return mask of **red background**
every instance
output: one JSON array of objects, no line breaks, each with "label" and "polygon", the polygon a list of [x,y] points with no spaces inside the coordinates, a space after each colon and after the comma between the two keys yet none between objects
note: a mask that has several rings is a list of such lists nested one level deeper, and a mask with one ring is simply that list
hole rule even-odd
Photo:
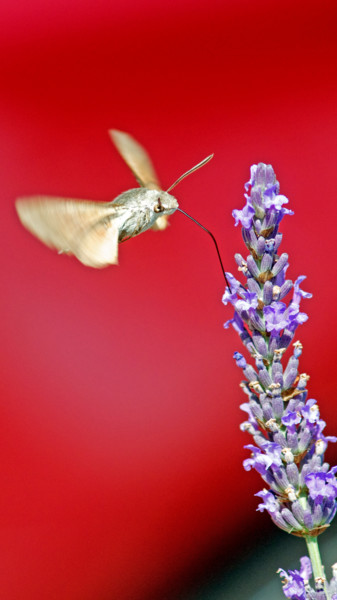
[{"label": "red background", "polygon": [[335,369],[335,258],[337,113],[336,108],[337,9],[335,1],[224,1],[164,3],[117,0],[13,3],[8,0],[1,4],[0,124],[2,237],[1,352],[1,403],[0,586],[5,600],[51,598],[66,600],[140,600],[160,596],[219,549],[231,556],[243,535],[267,525],[267,517],[255,513],[260,480],[242,470],[243,445],[251,440],[237,429],[244,416],[237,408],[244,398],[238,386],[241,376],[231,357],[241,347],[236,334],[221,327],[232,313],[220,303],[224,285],[214,249],[206,234],[178,213],[171,218],[171,227],[162,234],[150,232],[120,246],[120,266],[97,272],[45,248],[20,226],[13,207],[16,196],[38,193],[107,200],[134,185],[134,180],[112,146],[106,130],[113,127],[129,131],[149,149],[164,187],[212,151],[213,161],[174,190],[182,207],[211,229],[219,241],[226,269],[235,272],[234,251],[244,252],[239,230],[234,228],[230,211],[243,205],[243,186],[253,162],[272,162],[295,217],[284,217],[282,250],[290,252],[290,276],[309,275],[304,287],[315,296],[303,306],[311,320],[298,331],[305,348],[300,370],[311,373],[310,396],[317,398],[330,435],[337,432],[334,386],[331,369]]}]

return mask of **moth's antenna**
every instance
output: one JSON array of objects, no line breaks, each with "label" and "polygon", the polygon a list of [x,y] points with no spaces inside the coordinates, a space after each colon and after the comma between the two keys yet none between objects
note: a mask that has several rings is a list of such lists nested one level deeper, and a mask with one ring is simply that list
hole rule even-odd
[{"label": "moth's antenna", "polygon": [[[228,281],[219,250],[218,245],[214,236],[211,232],[195,219],[180,208],[176,209],[178,210],[195,223],[210,235],[215,245],[219,260],[226,284],[230,292],[232,292],[230,285]],[[208,157],[208,161],[210,158],[212,157]],[[196,167],[201,166],[202,162],[201,164]]]},{"label": "moth's antenna", "polygon": [[200,168],[210,161],[213,158],[214,154],[211,154],[199,163],[186,172],[177,179],[166,191],[169,192],[179,183],[186,177]]}]

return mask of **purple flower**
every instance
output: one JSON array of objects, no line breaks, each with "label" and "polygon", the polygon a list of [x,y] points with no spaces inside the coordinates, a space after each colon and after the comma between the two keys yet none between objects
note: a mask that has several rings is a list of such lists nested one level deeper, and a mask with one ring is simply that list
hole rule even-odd
[{"label": "purple flower", "polygon": [[298,570],[289,570],[288,573],[282,569],[279,569],[280,576],[284,578],[284,580],[282,588],[285,596],[291,600],[306,600],[307,597],[303,578]]},{"label": "purple flower", "polygon": [[236,361],[237,366],[243,369],[247,366],[247,364],[246,360],[243,356],[243,355],[238,352],[235,352],[233,357]]},{"label": "purple flower", "polygon": [[282,418],[281,420],[283,425],[284,425],[288,428],[294,431],[295,426],[299,424],[301,421],[301,415],[297,412],[292,411],[288,411]]},{"label": "purple flower", "polygon": [[306,313],[303,313],[299,312],[299,305],[294,303],[292,303],[289,307],[287,313],[289,323],[289,327],[293,329],[296,329],[297,325],[302,324],[308,320],[308,317]]},{"label": "purple flower", "polygon": [[254,214],[255,214],[255,210],[247,201],[247,203],[242,210],[238,210],[238,209],[233,210],[232,214],[235,220],[235,226],[236,226],[240,223],[244,228],[249,229],[251,226]]},{"label": "purple flower", "polygon": [[243,465],[245,470],[248,471],[253,468],[262,475],[265,475],[267,470],[273,463],[272,458],[261,452],[261,450],[252,445],[248,445],[244,447],[252,451],[252,457],[244,460]]},{"label": "purple flower", "polygon": [[306,556],[300,558],[301,567],[300,570],[289,570],[288,572],[282,569],[277,570],[280,576],[283,580],[283,591],[286,597],[292,600],[305,600],[308,598],[316,598],[316,595],[313,590],[314,595],[308,597],[307,592],[312,588],[309,588],[308,583],[312,576],[312,568],[310,559]]},{"label": "purple flower", "polygon": [[328,445],[328,442],[336,443],[337,441],[337,437],[335,436],[326,436],[322,433],[326,425],[325,421],[324,421],[320,419],[317,424],[316,435],[316,441],[315,445],[316,449],[316,453],[324,455]]},{"label": "purple flower", "polygon": [[300,560],[301,566],[300,570],[289,570],[288,572],[283,569],[278,569],[278,573],[283,580],[282,583],[283,584],[282,588],[285,596],[291,600],[327,600],[327,598],[331,598],[331,600],[337,600],[336,585],[337,581],[335,576],[336,574],[336,565],[333,565],[333,576],[329,583],[327,581],[325,590],[325,577],[315,577],[313,588],[309,583],[313,576],[313,571],[310,559],[306,556],[302,556]]},{"label": "purple flower", "polygon": [[230,291],[228,287],[226,287],[226,288],[222,298],[222,301],[226,306],[228,302],[234,304],[237,299],[237,295],[240,289],[242,289],[244,293],[245,290],[242,285],[231,273],[227,272],[226,271],[226,276],[228,281],[230,285]]},{"label": "purple flower", "polygon": [[[240,352],[235,352],[234,356],[237,366],[242,369],[245,379],[242,384],[249,401],[241,407],[248,413],[248,420],[242,424],[242,430],[247,431],[253,436],[255,445],[246,446],[251,452],[251,456],[244,461],[244,470],[256,469],[271,490],[258,493],[265,502],[259,505],[259,510],[267,510],[276,524],[287,532],[305,536],[314,535],[332,519],[336,510],[337,487],[334,473],[324,461],[324,453],[329,441],[336,441],[335,437],[322,435],[325,423],[321,420],[316,400],[307,400],[307,375],[298,371],[302,345],[297,341],[294,345],[293,353],[284,368],[282,363],[283,355],[293,338],[298,325],[303,324],[309,317],[299,309],[302,299],[310,298],[311,294],[300,289],[305,276],[301,275],[293,282],[284,278],[289,264],[287,252],[278,253],[282,237],[279,231],[279,225],[284,215],[293,213],[286,207],[288,199],[280,193],[279,184],[271,166],[261,163],[252,166],[250,179],[246,186],[246,204],[244,208],[233,212],[236,224],[241,223],[244,242],[249,252],[245,259],[240,253],[235,256],[240,273],[246,277],[246,284],[242,283],[231,274],[227,274],[232,290],[226,290],[223,299],[224,304],[230,303],[234,309],[234,315],[224,326],[233,325],[251,356],[254,366],[247,361]],[[305,510],[299,499],[303,500],[306,495]],[[286,299],[292,288],[292,299]]]},{"label": "purple flower", "polygon": [[224,328],[228,328],[230,324],[231,324],[237,333],[241,334],[245,331],[244,324],[242,320],[237,313],[235,313],[233,318],[228,321],[224,324]]},{"label": "purple flower", "polygon": [[299,288],[302,281],[306,279],[306,276],[303,275],[298,277],[294,283],[294,285],[293,302],[299,305],[300,303],[301,298],[311,298],[312,294],[308,292],[305,292]]},{"label": "purple flower", "polygon": [[251,292],[247,290],[244,293],[244,299],[239,299],[235,304],[235,306],[236,310],[247,311],[251,309],[256,309],[258,305],[258,300],[257,295],[255,292]]},{"label": "purple flower", "polygon": [[275,195],[275,185],[274,188],[270,188],[265,191],[264,195],[265,203],[265,207],[268,209],[274,209],[278,211],[283,211],[283,214],[287,214],[291,215],[295,214],[291,210],[283,208],[283,204],[286,204],[290,201],[283,195]]},{"label": "purple flower", "polygon": [[276,467],[280,467],[282,464],[281,451],[282,449],[280,445],[274,442],[267,442],[262,445],[262,448],[266,454],[272,462],[271,464]]},{"label": "purple flower", "polygon": [[306,402],[305,406],[301,409],[302,416],[307,420],[307,422],[312,424],[317,422],[319,419],[320,413],[319,415],[319,410],[316,401],[317,400],[311,399]]},{"label": "purple flower", "polygon": [[303,578],[305,582],[310,580],[312,576],[312,568],[310,559],[306,556],[304,556],[300,558],[300,562],[301,566],[300,573],[301,577]]},{"label": "purple flower", "polygon": [[287,312],[286,314],[287,306],[282,302],[274,302],[270,305],[264,307],[263,312],[265,318],[267,331],[273,334],[277,334],[281,331],[286,328],[289,322],[287,318]]},{"label": "purple flower", "polygon": [[330,500],[334,501],[337,496],[337,482],[334,473],[333,469],[327,473],[321,472],[317,472],[308,474],[305,478],[305,482],[308,489],[310,498],[317,504],[319,504],[326,500]]},{"label": "purple flower", "polygon": [[257,510],[261,512],[265,511],[266,510],[271,514],[276,512],[279,511],[280,505],[274,494],[265,489],[255,494],[255,496],[262,498],[263,502],[259,504]]},{"label": "purple flower", "polygon": [[256,173],[257,167],[257,165],[252,165],[250,168],[250,179],[244,186],[247,191],[248,191],[250,187],[254,185]]}]

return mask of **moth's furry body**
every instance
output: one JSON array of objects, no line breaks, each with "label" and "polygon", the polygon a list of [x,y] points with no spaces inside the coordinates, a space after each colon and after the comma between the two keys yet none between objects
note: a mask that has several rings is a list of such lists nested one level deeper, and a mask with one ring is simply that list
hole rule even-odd
[{"label": "moth's furry body", "polygon": [[[117,226],[119,231],[118,241],[120,243],[138,235],[148,229],[152,228],[158,219],[165,215],[169,217],[178,207],[178,202],[173,196],[163,191],[144,188],[136,188],[123,193],[116,198],[109,206],[113,209],[117,209],[110,217]],[[163,209],[160,213],[156,213],[153,208],[158,205],[159,198]]]}]

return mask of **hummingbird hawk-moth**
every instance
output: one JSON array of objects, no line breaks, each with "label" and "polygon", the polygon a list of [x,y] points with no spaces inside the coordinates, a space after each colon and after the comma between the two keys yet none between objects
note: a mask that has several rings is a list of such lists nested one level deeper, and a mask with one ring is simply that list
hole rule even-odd
[{"label": "hummingbird hawk-moth", "polygon": [[167,191],[163,191],[149,156],[145,149],[129,134],[116,130],[110,130],[109,134],[117,150],[133,173],[140,187],[126,191],[110,202],[100,202],[52,197],[40,195],[24,198],[19,198],[16,202],[16,209],[21,223],[35,236],[45,244],[61,253],[72,254],[85,265],[96,268],[100,268],[118,263],[118,244],[138,235],[149,229],[162,230],[167,227],[168,217],[178,209],[178,201],[169,192],[184,178],[208,162],[213,155],[209,156],[181,176]]}]

